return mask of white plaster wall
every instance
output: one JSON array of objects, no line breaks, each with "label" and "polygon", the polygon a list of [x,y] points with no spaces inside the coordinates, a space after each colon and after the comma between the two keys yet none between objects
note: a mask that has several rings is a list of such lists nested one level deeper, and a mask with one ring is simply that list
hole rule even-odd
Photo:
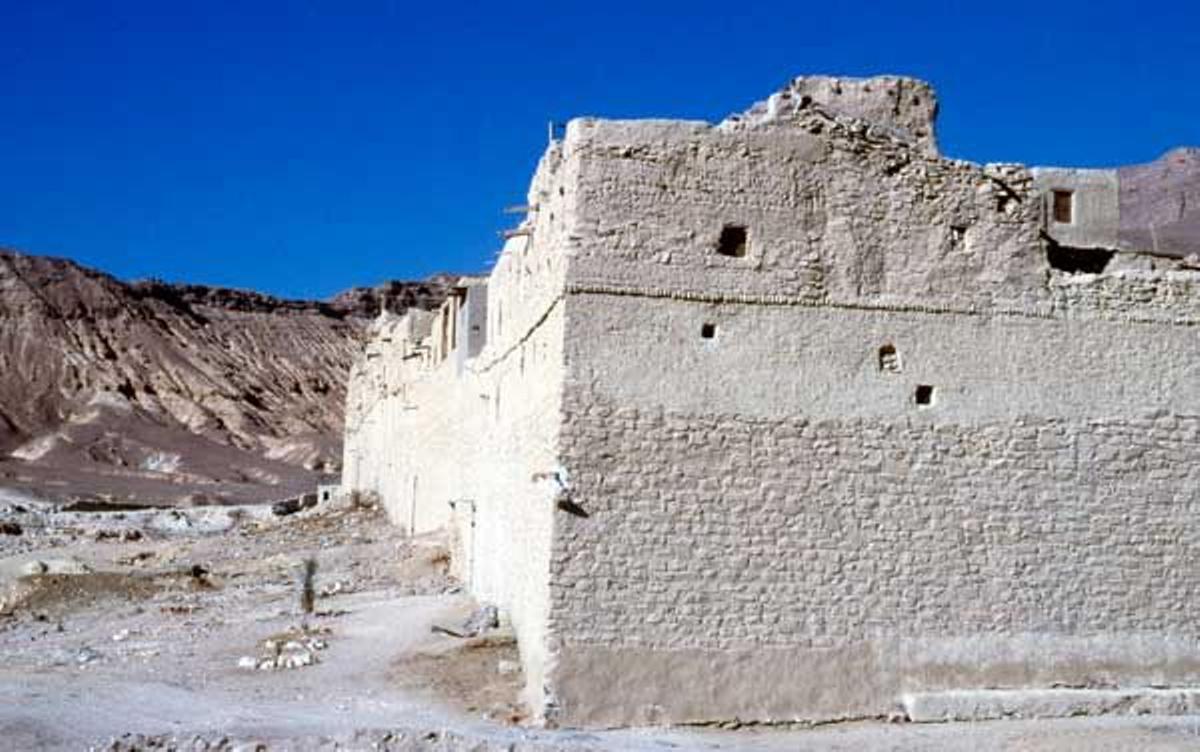
[{"label": "white plaster wall", "polygon": [[[565,723],[683,722],[718,719],[814,720],[886,714],[902,690],[1067,684],[1168,685],[1200,682],[1200,635],[1190,605],[1200,599],[1200,462],[1200,424],[1195,415],[1200,348],[1194,328],[1106,322],[690,303],[682,301],[577,294],[568,306],[572,348],[563,457],[574,481],[573,498],[590,516],[560,518],[553,562],[551,622],[558,661],[553,685]],[[895,342],[905,365],[900,374],[878,372],[877,346]],[[922,409],[911,401],[915,383],[936,385],[935,405]],[[699,339],[700,321],[721,321],[716,340]]]},{"label": "white plaster wall", "polygon": [[[450,523],[462,544],[455,563],[479,598],[501,604],[517,627],[532,709],[567,724],[845,718],[885,714],[905,691],[959,687],[1193,683],[1200,680],[1200,652],[1190,606],[1197,598],[1197,372],[1195,276],[1184,274],[1065,275],[1049,270],[1040,238],[1041,202],[1028,169],[945,161],[888,130],[799,105],[786,116],[726,124],[576,120],[542,160],[528,195],[536,209],[507,243],[488,281],[488,344],[459,374],[404,360],[378,336],[376,358],[356,366],[348,417],[346,483],[380,491],[394,520],[422,531]],[[745,259],[714,255],[724,224],[746,225],[751,239]],[[879,373],[878,348],[888,342],[900,350],[901,373]],[[586,518],[555,508],[561,480]],[[932,407],[913,404],[917,384],[936,388]],[[448,500],[473,501],[451,518]],[[718,327],[711,341],[698,336],[705,322]]]},{"label": "white plaster wall", "polygon": [[[883,418],[900,423],[966,423],[1017,420],[1030,415],[1041,419],[1134,418],[1153,410],[1189,415],[1200,402],[1200,334],[1194,324],[1170,326],[1097,320],[869,310],[806,306],[702,303],[664,298],[579,294],[571,297],[568,327],[575,335],[570,346],[573,384],[586,384],[591,396],[610,405],[651,406],[687,414],[709,413],[767,420],[794,414],[817,420]],[[901,358],[901,373],[880,372],[879,347],[891,343]],[[919,384],[934,386],[934,404],[924,409],[913,402]],[[713,340],[700,337],[702,323],[717,324]]]},{"label": "white plaster wall", "polygon": [[411,311],[404,317],[384,316],[374,324],[363,352],[352,368],[349,380],[344,441],[343,482],[345,490],[377,493],[395,521],[407,528],[412,523],[408,515],[399,515],[401,478],[395,472],[403,445],[399,431],[401,417],[411,403],[407,388],[409,378],[418,371],[421,358],[409,359],[412,349],[428,332],[432,316],[423,312]]},{"label": "white plaster wall", "polygon": [[556,482],[563,373],[563,273],[571,211],[560,188],[566,171],[555,146],[544,156],[529,191],[529,205],[536,207],[505,244],[487,281],[487,343],[477,357],[461,362],[453,353],[440,363],[403,357],[413,344],[382,331],[372,338],[367,355],[352,374],[352,402],[347,421],[347,483],[379,492],[393,522],[420,533],[450,526],[456,542],[453,567],[479,601],[498,605],[512,622],[519,639],[530,707],[539,712],[543,705],[549,560]]},{"label": "white plaster wall", "polygon": [[[564,149],[567,161],[579,163],[576,242],[571,247],[569,285],[613,291],[699,292],[712,297],[748,296],[893,306],[947,306],[967,309],[1011,307],[1023,310],[1050,305],[1044,283],[1048,268],[1039,239],[1040,203],[1027,169],[1010,166],[981,167],[927,156],[883,134],[869,139],[844,123],[815,112],[791,127],[726,131],[700,123],[578,120],[569,124]],[[749,232],[749,254],[742,259],[714,254],[723,225],[745,225]]]},{"label": "white plaster wall", "polygon": [[[1049,270],[1038,234],[1041,207],[1029,171],[937,160],[816,116],[790,130],[714,132],[702,124],[577,121],[569,128],[564,153],[578,164],[578,239],[569,249],[565,330],[567,365],[562,453],[575,501],[589,516],[558,515],[551,564],[550,685],[559,722],[583,725],[657,722],[822,720],[883,715],[895,709],[902,692],[967,687],[1194,684],[1200,680],[1200,636],[1188,605],[1200,596],[1199,422],[1195,415],[1200,356],[1192,275],[1065,275]],[[715,256],[716,238],[725,222],[748,226],[751,251],[745,259]],[[902,372],[880,373],[877,349],[887,342],[899,350]],[[914,404],[918,384],[935,387],[933,406]],[[704,323],[717,325],[713,340],[699,336]]]}]

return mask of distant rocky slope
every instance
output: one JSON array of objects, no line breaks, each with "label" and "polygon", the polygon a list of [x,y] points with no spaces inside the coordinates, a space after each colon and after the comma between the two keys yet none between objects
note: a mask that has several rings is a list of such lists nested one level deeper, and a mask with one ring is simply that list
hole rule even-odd
[{"label": "distant rocky slope", "polygon": [[440,303],[450,278],[441,275],[419,283],[391,282],[372,288],[354,288],[326,302],[284,300],[253,292],[151,281],[127,283],[66,260],[26,255],[0,249],[0,486],[139,501],[224,500],[277,497],[311,485],[315,474],[338,470],[346,377],[367,322],[384,306],[397,312],[411,306],[431,307]]},{"label": "distant rocky slope", "polygon": [[428,310],[437,307],[445,297],[449,286],[457,279],[459,275],[437,274],[422,282],[400,281],[388,281],[372,287],[357,287],[346,290],[332,297],[327,304],[332,308],[345,314],[374,319],[384,306],[392,313],[401,313],[410,308],[420,308]]}]

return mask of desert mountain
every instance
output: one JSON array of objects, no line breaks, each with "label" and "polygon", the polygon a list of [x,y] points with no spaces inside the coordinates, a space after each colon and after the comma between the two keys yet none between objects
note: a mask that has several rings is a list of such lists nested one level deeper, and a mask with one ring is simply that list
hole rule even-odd
[{"label": "desert mountain", "polygon": [[60,496],[91,496],[109,500],[161,501],[270,499],[309,488],[318,474],[338,470],[346,376],[368,321],[384,306],[394,311],[439,304],[450,278],[441,275],[419,283],[391,282],[372,288],[354,288],[326,302],[285,300],[254,292],[152,281],[129,283],[65,260],[26,255],[0,249],[0,487],[58,490]]}]

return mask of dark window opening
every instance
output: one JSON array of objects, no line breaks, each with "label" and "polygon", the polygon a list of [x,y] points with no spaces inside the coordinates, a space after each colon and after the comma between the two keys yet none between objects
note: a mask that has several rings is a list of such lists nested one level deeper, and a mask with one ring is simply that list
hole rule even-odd
[{"label": "dark window opening", "polygon": [[715,337],[716,329],[716,325],[711,323],[703,323],[701,329],[701,337],[705,339],[712,339]]},{"label": "dark window opening", "polygon": [[744,226],[728,225],[722,228],[717,249],[718,254],[731,257],[745,257],[747,253],[747,231]]},{"label": "dark window opening", "polygon": [[1058,223],[1069,224],[1073,223],[1074,219],[1073,206],[1073,192],[1064,190],[1054,190],[1052,193],[1052,214],[1054,222]]},{"label": "dark window opening", "polygon": [[950,237],[952,245],[957,247],[962,245],[965,239],[967,228],[964,226],[955,225],[950,227]]},{"label": "dark window opening", "polygon": [[897,373],[901,372],[901,365],[899,355],[894,345],[886,344],[879,348],[878,359],[879,371],[886,373]]},{"label": "dark window opening", "polygon": [[1073,248],[1051,243],[1047,248],[1047,259],[1051,267],[1057,270],[1072,273],[1080,273],[1097,274],[1103,272],[1115,253],[1109,250]]},{"label": "dark window opening", "polygon": [[930,385],[917,385],[914,396],[916,404],[920,406],[927,406],[932,405],[934,394],[934,387]]}]

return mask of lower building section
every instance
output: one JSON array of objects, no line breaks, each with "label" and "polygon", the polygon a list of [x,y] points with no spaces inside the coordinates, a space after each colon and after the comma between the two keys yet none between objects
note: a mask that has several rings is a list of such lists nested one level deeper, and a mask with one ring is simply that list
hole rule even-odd
[{"label": "lower building section", "polygon": [[[1200,426],[1194,418],[1152,418],[1130,422],[1047,421],[970,427],[791,421],[758,422],[615,411],[604,419],[576,419],[570,432],[586,439],[589,469],[577,472],[574,499],[590,516],[560,523],[551,579],[555,693],[563,724],[689,723],[724,720],[771,722],[881,717],[900,711],[902,694],[973,688],[1146,687],[1200,686],[1200,634],[1191,606],[1200,598],[1195,467]],[[617,465],[635,457],[639,469]]]},{"label": "lower building section", "polygon": [[[1200,647],[1195,640],[1143,634],[1108,634],[1085,637],[981,634],[958,638],[890,637],[825,649],[747,646],[724,649],[611,648],[582,644],[564,644],[554,673],[560,720],[565,725],[604,726],[707,723],[733,721],[766,723],[819,722],[871,718],[904,718],[910,720],[979,720],[1004,716],[998,709],[1009,707],[1009,714],[1050,717],[1121,710],[1114,698],[1125,697],[1129,705],[1147,702],[1164,714],[1200,708]],[[1063,694],[1050,698],[1043,693],[1066,688],[1107,688],[1113,696],[1099,697]],[[1173,688],[1168,694],[1155,694],[1154,689]],[[982,688],[1001,688],[989,694]]]},{"label": "lower building section", "polygon": [[[946,317],[928,317],[934,347],[875,347],[874,342],[911,343],[921,322],[914,316],[819,311],[792,317],[792,330],[753,309],[688,310],[679,305],[658,317],[687,329],[706,318],[748,330],[745,336],[698,345],[697,362],[742,363],[742,378],[703,383],[679,356],[674,371],[646,349],[614,358],[638,370],[575,358],[565,402],[562,459],[572,478],[571,499],[585,514],[558,517],[550,564],[550,689],[563,725],[824,721],[904,714],[905,696],[966,690],[1200,688],[1200,628],[1191,605],[1200,600],[1200,419],[1177,408],[1196,354],[1183,328],[1157,332],[1180,349],[1153,364],[1137,345],[1106,360],[1107,381],[1072,370],[1105,342],[1132,340],[1146,332],[1113,324],[1053,331],[1061,322],[975,320],[960,338]],[[1057,346],[1058,353],[1042,373],[1016,371],[1022,343],[1032,334],[1030,349]],[[811,367],[803,360],[805,338],[841,356]],[[631,349],[616,315],[605,320],[612,338],[591,346]],[[988,351],[1015,354],[1000,362],[970,357]],[[646,386],[657,376],[665,385],[653,393]]]},{"label": "lower building section", "polygon": [[444,529],[452,544],[452,571],[480,602],[496,605],[517,634],[527,683],[526,700],[536,712],[543,704],[550,543],[560,467],[557,451],[561,400],[561,315],[552,310],[514,346],[492,349],[462,364],[449,353],[443,360],[403,356],[414,349],[409,341],[397,337],[391,362],[384,358],[357,377],[363,382],[374,373],[378,379],[356,411],[347,438],[347,483],[350,490],[378,495],[392,522],[418,535]]}]

